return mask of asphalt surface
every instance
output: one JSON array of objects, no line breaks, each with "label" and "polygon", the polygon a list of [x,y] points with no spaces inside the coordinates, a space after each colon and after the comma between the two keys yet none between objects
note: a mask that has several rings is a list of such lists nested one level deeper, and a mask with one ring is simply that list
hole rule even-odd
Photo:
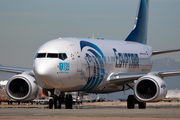
[{"label": "asphalt surface", "polygon": [[0,110],[0,116],[52,116],[71,117],[149,117],[154,118],[152,117],[167,118],[180,118],[180,109],[151,109],[141,110],[137,109],[133,110],[123,109],[95,109],[71,109],[73,110],[61,109],[60,110],[54,109],[51,110],[47,109],[39,109],[33,108],[29,109],[25,108],[6,108]]},{"label": "asphalt surface", "polygon": [[63,106],[62,109],[48,109],[47,106],[41,105],[36,106],[26,105],[25,106],[21,105],[22,106],[17,107],[17,105],[11,106],[5,105],[1,105],[0,110],[0,119],[3,120],[12,119],[16,120],[23,119],[34,119],[32,120],[49,119],[70,119],[79,120],[84,119],[89,120],[91,117],[94,120],[98,119],[99,120],[104,119],[102,120],[110,119],[114,119],[123,118],[124,120],[139,119],[137,120],[146,119],[148,120],[153,118],[154,120],[159,119],[165,119],[165,118],[169,120],[174,119],[180,119],[180,103],[174,104],[164,104],[156,105],[158,104],[147,105],[147,109],[139,109],[138,110],[137,105],[135,109],[127,109],[126,107],[126,103],[108,103],[104,102],[106,103],[101,103],[101,105],[98,105],[98,103],[95,103],[91,105],[91,103],[83,105],[78,106],[78,105],[74,106],[73,109],[65,109]]}]

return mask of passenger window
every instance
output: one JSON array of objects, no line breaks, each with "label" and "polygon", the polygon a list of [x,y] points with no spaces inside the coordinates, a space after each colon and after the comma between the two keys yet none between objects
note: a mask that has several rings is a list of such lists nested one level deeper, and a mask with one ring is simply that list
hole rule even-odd
[{"label": "passenger window", "polygon": [[46,57],[46,53],[38,53],[37,58],[45,58]]},{"label": "passenger window", "polygon": [[68,57],[67,56],[66,53],[59,53],[59,59],[64,60]]},{"label": "passenger window", "polygon": [[58,58],[58,54],[56,53],[48,53],[47,58]]}]

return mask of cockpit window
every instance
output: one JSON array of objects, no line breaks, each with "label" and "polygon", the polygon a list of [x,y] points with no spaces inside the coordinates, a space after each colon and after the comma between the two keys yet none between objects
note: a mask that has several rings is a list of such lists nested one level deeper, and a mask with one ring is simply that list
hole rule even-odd
[{"label": "cockpit window", "polygon": [[37,58],[45,58],[46,57],[46,53],[38,53]]},{"label": "cockpit window", "polygon": [[68,57],[67,56],[66,53],[59,53],[59,59],[64,60]]},{"label": "cockpit window", "polygon": [[[58,58],[62,60],[68,59],[67,58],[67,57],[66,53],[42,53],[38,53],[36,58]],[[45,55],[47,54],[47,56]]]},{"label": "cockpit window", "polygon": [[48,53],[47,56],[47,58],[58,58],[58,53]]}]

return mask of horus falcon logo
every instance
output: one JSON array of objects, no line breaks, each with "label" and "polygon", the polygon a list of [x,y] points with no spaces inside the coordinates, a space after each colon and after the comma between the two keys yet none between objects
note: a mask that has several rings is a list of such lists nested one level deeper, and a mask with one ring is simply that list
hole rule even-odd
[{"label": "horus falcon logo", "polygon": [[88,80],[86,84],[81,90],[82,91],[88,91],[96,87],[101,83],[103,79],[105,74],[104,65],[106,63],[105,58],[103,53],[99,48],[98,46],[90,42],[84,41],[80,41],[80,44],[81,50],[84,54],[85,52],[85,58],[84,58],[86,61],[89,68],[93,68],[93,75],[88,77]]}]

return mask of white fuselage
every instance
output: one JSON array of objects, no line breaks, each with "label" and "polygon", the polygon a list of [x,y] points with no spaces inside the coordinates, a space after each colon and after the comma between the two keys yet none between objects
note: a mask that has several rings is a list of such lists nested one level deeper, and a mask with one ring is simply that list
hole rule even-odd
[{"label": "white fuselage", "polygon": [[115,86],[110,85],[107,78],[114,73],[118,73],[149,72],[152,67],[152,50],[149,46],[142,44],[134,42],[130,42],[114,40],[87,39],[83,38],[62,38],[58,39],[52,40],[44,44],[38,49],[34,59],[34,71],[36,79],[39,85],[43,88],[47,89],[51,89],[56,88],[62,92],[73,91],[82,91],[95,93],[114,92],[122,90],[123,85]]}]

